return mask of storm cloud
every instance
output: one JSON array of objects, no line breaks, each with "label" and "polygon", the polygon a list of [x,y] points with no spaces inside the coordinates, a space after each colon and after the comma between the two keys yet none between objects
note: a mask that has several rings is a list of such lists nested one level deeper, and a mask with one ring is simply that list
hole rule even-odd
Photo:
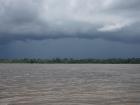
[{"label": "storm cloud", "polygon": [[0,0],[0,43],[6,43],[18,40],[24,41],[29,40],[43,40],[47,39],[68,38],[73,38],[100,39],[115,41],[119,41],[129,43],[140,43],[140,11],[139,13],[140,7],[140,0]]}]

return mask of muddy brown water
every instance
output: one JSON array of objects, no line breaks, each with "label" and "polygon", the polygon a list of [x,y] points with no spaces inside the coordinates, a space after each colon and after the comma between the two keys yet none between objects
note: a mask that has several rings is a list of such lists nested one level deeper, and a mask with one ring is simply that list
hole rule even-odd
[{"label": "muddy brown water", "polygon": [[140,105],[140,65],[122,65],[118,64],[114,65],[110,64],[72,64],[31,64],[0,64],[0,105]]}]

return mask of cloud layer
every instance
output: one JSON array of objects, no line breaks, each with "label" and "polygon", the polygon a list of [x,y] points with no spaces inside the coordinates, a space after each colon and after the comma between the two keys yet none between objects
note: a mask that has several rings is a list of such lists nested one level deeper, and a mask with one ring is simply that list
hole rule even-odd
[{"label": "cloud layer", "polygon": [[0,42],[5,43],[14,41],[19,40],[23,41],[26,40],[33,40],[52,39],[72,37],[85,38],[93,39],[98,38],[106,40],[119,41],[125,42],[140,43],[140,12],[139,14],[140,6],[140,0],[0,0]]}]

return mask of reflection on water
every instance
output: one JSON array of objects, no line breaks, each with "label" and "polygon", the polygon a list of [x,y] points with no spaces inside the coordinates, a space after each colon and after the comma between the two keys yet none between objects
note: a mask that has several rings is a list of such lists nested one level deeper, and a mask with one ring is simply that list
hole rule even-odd
[{"label": "reflection on water", "polygon": [[0,105],[140,105],[140,65],[102,65],[104,64],[98,65],[93,64],[86,65],[88,64],[78,65],[79,64],[73,65],[60,64],[50,65],[44,65],[32,64],[34,65],[26,64],[0,64]]}]

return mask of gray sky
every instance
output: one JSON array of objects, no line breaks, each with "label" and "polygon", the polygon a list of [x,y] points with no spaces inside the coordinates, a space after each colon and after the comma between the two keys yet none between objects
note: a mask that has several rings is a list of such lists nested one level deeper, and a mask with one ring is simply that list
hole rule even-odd
[{"label": "gray sky", "polygon": [[89,57],[98,58],[113,57],[140,57],[140,0],[0,0],[0,57],[43,57],[78,57],[82,58]]}]

